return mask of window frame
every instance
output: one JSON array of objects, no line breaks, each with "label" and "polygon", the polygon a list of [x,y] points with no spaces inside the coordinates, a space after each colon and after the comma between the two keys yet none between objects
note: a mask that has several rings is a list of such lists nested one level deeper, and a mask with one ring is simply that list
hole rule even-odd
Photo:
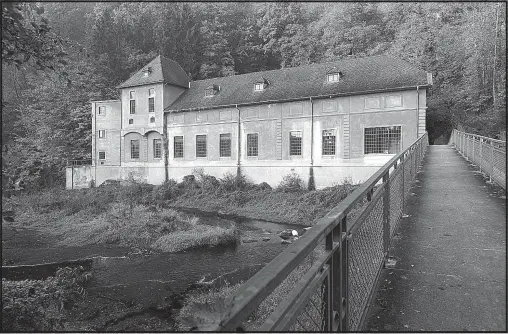
[{"label": "window frame", "polygon": [[156,120],[154,116],[153,116],[149,118],[149,124],[153,124],[157,121]]},{"label": "window frame", "polygon": [[[96,113],[100,116],[105,116],[106,114],[106,106],[104,105],[100,105],[102,106],[98,106],[98,113]],[[101,113],[101,108],[104,111],[102,112]]]},{"label": "window frame", "polygon": [[[246,133],[246,146],[245,144],[246,152],[246,157],[249,158],[258,158],[259,156],[259,133],[257,132]],[[250,155],[249,148],[249,136],[254,136],[255,134],[256,142],[256,148],[255,146],[256,151],[256,155]]]},{"label": "window frame", "polygon": [[[332,73],[327,73],[327,82],[332,83],[339,82],[340,80],[340,73],[338,72],[330,72]],[[331,81],[330,79],[331,77]]]},{"label": "window frame", "polygon": [[[149,88],[148,93],[148,112],[150,113],[155,112],[155,88]],[[151,94],[151,91],[153,91],[153,94]]]},{"label": "window frame", "polygon": [[[402,150],[403,139],[402,136],[402,128],[403,128],[402,124],[393,124],[389,125],[385,125],[367,126],[363,127],[362,131],[363,133],[362,140],[363,154],[364,156],[385,155],[395,155],[401,152]],[[367,142],[366,144],[365,130],[368,129],[374,129],[377,128],[399,128],[399,142],[398,144],[399,146],[395,153],[390,153],[390,143],[391,145],[390,137],[390,133],[388,133],[388,153],[372,152],[366,153],[366,148]]]},{"label": "window frame", "polygon": [[[179,136],[173,136],[173,158],[176,159],[183,159],[184,157],[184,136],[182,135]],[[177,156],[177,152],[180,152],[180,150],[177,151],[176,145],[178,144],[176,143],[181,144],[181,156]],[[181,138],[181,142],[176,140],[177,137],[180,138]]]},{"label": "window frame", "polygon": [[[98,160],[101,161],[105,161],[106,159],[106,151],[98,151]],[[101,157],[101,153],[103,153],[104,157],[102,159]]]},{"label": "window frame", "polygon": [[[219,136],[219,157],[222,158],[231,158],[232,154],[232,134],[230,133],[220,133]],[[227,147],[223,146],[223,136],[228,136],[227,140],[228,142],[229,147]],[[223,155],[224,150],[228,150],[229,154],[230,155]]]},{"label": "window frame", "polygon": [[[140,140],[138,139],[131,139],[130,142],[130,159],[133,160],[139,160],[140,158]],[[133,157],[133,153],[135,153],[134,148],[133,142],[137,142],[137,158]]]},{"label": "window frame", "polygon": [[215,89],[211,88],[207,88],[206,90],[205,88],[205,97],[211,97],[215,95]]},{"label": "window frame", "polygon": [[[153,141],[153,159],[162,159],[162,139],[160,138],[154,138]],[[157,152],[159,153],[159,156],[157,156]],[[159,146],[158,150],[157,150],[157,146]]]},{"label": "window frame", "polygon": [[[289,131],[289,156],[292,157],[302,157],[303,153],[303,131],[301,130],[293,130]],[[292,138],[300,138],[299,142],[299,153],[301,154],[292,154],[293,150],[292,144],[293,144]],[[298,137],[296,136],[292,137],[292,133],[298,133],[301,135]]]},{"label": "window frame", "polygon": [[[331,129],[323,129],[321,133],[321,155],[325,157],[332,157],[337,155],[337,131],[336,127]],[[325,132],[333,132],[333,134],[334,139],[332,143],[333,145],[333,153],[329,154],[325,154],[325,150],[329,150],[330,148],[329,147],[325,147]],[[332,135],[327,135],[327,137],[331,137]]]},{"label": "window frame", "polygon": [[133,118],[129,118],[128,120],[128,124],[131,125],[135,124],[134,123],[134,119]]},{"label": "window frame", "polygon": [[[98,137],[99,139],[103,139],[106,138],[106,130],[98,130]],[[102,132],[102,137],[101,135]]]},{"label": "window frame", "polygon": [[129,114],[136,114],[136,96],[135,91],[129,91]]},{"label": "window frame", "polygon": [[255,83],[254,86],[254,91],[263,91],[264,89],[264,83]]},{"label": "window frame", "polygon": [[[195,137],[195,157],[198,158],[207,158],[208,154],[207,145],[207,135],[205,134],[196,134]],[[198,137],[202,138],[204,137],[204,155],[199,155],[198,153],[202,154],[203,152],[203,151],[199,152],[198,150],[201,148],[202,150],[202,147],[198,147]]]},{"label": "window frame", "polygon": [[[403,107],[404,103],[403,102],[403,94],[390,94],[385,96],[385,108],[399,108]],[[401,103],[390,105],[387,104],[388,99],[392,97],[398,97],[400,101],[399,102]]]}]

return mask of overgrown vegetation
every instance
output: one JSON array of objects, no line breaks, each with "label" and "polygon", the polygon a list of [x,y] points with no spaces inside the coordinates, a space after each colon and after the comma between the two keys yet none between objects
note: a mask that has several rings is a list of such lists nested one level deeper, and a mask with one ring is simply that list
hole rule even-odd
[{"label": "overgrown vegetation", "polygon": [[2,279],[2,330],[9,332],[26,332],[54,331],[63,330],[66,313],[73,305],[77,301],[86,295],[85,285],[92,277],[90,272],[87,272],[81,267],[74,268],[66,267],[58,270],[55,277],[50,277],[45,280],[34,280],[12,281]]},{"label": "overgrown vegetation", "polygon": [[[187,295],[183,305],[175,319],[179,330],[188,331],[191,329],[207,330],[214,329],[213,325],[217,325],[220,321],[226,317],[228,311],[227,306],[226,299],[234,294],[238,289],[242,283],[231,285],[227,283],[222,286],[194,291]],[[270,295],[260,304],[255,312],[248,317],[244,323],[245,329],[249,331],[254,331],[258,330],[268,317],[290,292],[302,277],[309,269],[319,256],[323,254],[323,248],[318,248],[311,253],[300,265],[296,267]]]}]

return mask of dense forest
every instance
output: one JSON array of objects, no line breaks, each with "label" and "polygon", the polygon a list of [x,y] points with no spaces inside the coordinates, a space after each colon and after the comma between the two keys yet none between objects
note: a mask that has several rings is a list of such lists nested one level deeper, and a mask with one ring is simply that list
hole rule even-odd
[{"label": "dense forest", "polygon": [[91,100],[118,98],[118,92],[114,87],[159,54],[178,61],[194,80],[212,77],[232,75],[346,58],[385,54],[401,58],[433,74],[434,83],[428,94],[427,128],[431,141],[450,132],[453,127],[489,136],[496,136],[506,129],[506,3],[459,2],[455,3],[289,3],[179,3],[145,2],[114,3],[109,2],[3,3],[2,10],[2,181],[23,179],[33,188],[62,185],[66,159],[89,159],[91,155]]}]

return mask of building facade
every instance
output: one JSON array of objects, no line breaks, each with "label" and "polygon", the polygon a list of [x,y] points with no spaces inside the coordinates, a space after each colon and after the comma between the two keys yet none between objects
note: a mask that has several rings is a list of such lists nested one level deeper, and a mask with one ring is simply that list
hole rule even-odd
[{"label": "building facade", "polygon": [[[273,186],[277,185],[285,175],[295,172],[307,183],[312,170],[316,187],[320,188],[347,181],[363,182],[395,154],[406,148],[425,132],[426,90],[432,83],[431,75],[403,61],[383,56],[369,57],[219,78],[191,81],[176,62],[159,56],[118,87],[121,91],[121,101],[92,101],[93,141],[92,164],[89,177],[98,185],[108,179],[126,179],[131,173],[153,184],[159,184],[168,179],[180,180],[197,168],[220,179],[224,174],[241,172],[254,182],[266,182]],[[72,187],[87,186],[83,183]]]}]

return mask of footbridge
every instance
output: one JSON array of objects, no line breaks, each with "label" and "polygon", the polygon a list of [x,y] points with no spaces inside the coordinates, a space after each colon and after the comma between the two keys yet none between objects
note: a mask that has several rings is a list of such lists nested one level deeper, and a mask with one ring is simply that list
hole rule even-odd
[{"label": "footbridge", "polygon": [[200,330],[226,331],[448,331],[506,331],[506,142],[454,130],[449,145],[429,146],[427,133],[391,160],[304,234],[244,284],[226,300],[225,306],[213,323],[200,325]]}]

